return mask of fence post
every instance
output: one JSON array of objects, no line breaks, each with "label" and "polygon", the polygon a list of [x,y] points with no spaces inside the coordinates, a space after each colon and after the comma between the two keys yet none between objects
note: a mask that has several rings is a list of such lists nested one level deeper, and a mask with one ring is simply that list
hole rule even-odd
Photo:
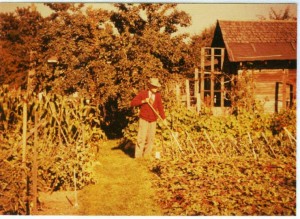
[{"label": "fence post", "polygon": [[194,72],[195,76],[194,80],[195,78],[194,87],[194,94],[196,98],[197,94],[198,92],[199,94],[199,73],[198,68],[195,68],[195,74]]},{"label": "fence post", "polygon": [[27,104],[28,98],[27,91],[24,97],[23,112],[23,118],[22,137],[22,162],[21,166],[26,174],[24,174],[24,180],[26,187],[26,196],[24,202],[25,200],[26,211],[26,215],[28,215],[30,214],[29,199],[29,178],[28,174],[26,170],[26,157],[27,139]]},{"label": "fence post", "polygon": [[190,90],[189,81],[190,80],[186,79],[186,96],[187,106],[188,110],[190,107]]},{"label": "fence post", "polygon": [[201,108],[201,98],[200,93],[197,93],[196,96],[196,107],[197,113],[199,113]]},{"label": "fence post", "polygon": [[214,72],[215,71],[214,66],[214,62],[215,52],[214,48],[211,48],[211,61],[210,59],[211,63],[211,72]]},{"label": "fence post", "polygon": [[[34,133],[34,137],[33,154],[33,165],[32,169],[33,187],[33,208],[32,212],[34,216],[37,212],[37,155],[38,137],[38,129],[39,115],[38,110],[37,108],[35,112]],[[40,109],[40,106],[39,107]]]}]

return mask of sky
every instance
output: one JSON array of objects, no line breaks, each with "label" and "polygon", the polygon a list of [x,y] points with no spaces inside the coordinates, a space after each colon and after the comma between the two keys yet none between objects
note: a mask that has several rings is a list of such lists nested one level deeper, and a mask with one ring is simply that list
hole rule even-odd
[{"label": "sky", "polygon": [[[233,3],[229,3],[228,1],[218,1],[221,3],[209,3],[210,1],[204,1],[206,2],[198,0],[199,1],[185,1],[188,2],[183,4],[183,1],[174,1],[178,3],[178,9],[183,10],[189,14],[192,19],[192,25],[187,28],[181,28],[179,32],[186,32],[192,35],[196,34],[200,34],[204,29],[216,24],[217,20],[258,20],[258,16],[263,16],[268,18],[271,8],[278,12],[283,11],[289,6],[291,14],[297,16],[297,1],[263,1],[264,2],[274,2],[266,4],[258,3],[256,2],[263,2],[261,1],[229,1]],[[31,5],[31,3],[26,3],[26,1],[21,2],[11,1],[6,1],[0,0],[0,12],[12,12],[18,7],[26,7]],[[47,7],[43,5],[42,1],[33,1],[37,7],[37,9],[45,16],[49,15],[50,11]],[[99,2],[97,3],[86,3],[86,5],[92,5],[93,8],[97,8],[112,9],[112,4],[108,4],[109,1],[104,1],[107,3]],[[161,0],[157,2],[164,2],[168,3],[168,1]],[[287,4],[287,2],[291,2],[293,4]],[[154,0],[150,2],[156,2]],[[62,2],[61,0],[56,2]],[[140,0],[140,2],[144,0]]]}]

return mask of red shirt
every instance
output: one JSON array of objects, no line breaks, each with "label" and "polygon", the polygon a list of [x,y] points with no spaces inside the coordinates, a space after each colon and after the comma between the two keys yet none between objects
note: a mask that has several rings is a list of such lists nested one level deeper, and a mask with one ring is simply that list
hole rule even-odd
[{"label": "red shirt", "polygon": [[[144,100],[149,97],[149,90],[142,90],[131,102],[131,107],[140,106],[140,112],[139,117],[149,122],[153,122],[157,120],[158,118],[156,114],[155,113],[147,103],[142,104],[142,100]],[[154,103],[152,105],[154,109],[158,112],[160,116],[164,119],[166,118],[163,105],[162,102],[161,94],[158,92],[156,92],[155,95]]]}]

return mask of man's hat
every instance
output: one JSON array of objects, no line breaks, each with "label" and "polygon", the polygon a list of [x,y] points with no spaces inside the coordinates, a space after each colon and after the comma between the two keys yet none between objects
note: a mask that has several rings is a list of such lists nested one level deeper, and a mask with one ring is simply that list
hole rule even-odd
[{"label": "man's hat", "polygon": [[148,82],[150,85],[157,87],[161,87],[161,83],[160,85],[158,78],[150,78]]}]

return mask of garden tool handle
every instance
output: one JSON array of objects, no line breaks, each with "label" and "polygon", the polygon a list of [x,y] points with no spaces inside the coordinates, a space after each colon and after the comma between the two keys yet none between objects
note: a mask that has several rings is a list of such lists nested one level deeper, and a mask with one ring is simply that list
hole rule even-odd
[{"label": "garden tool handle", "polygon": [[154,108],[152,105],[152,103],[151,105],[148,101],[147,103],[153,111],[158,117],[160,119],[163,121],[162,117],[160,115]]},{"label": "garden tool handle", "polygon": [[[171,133],[171,134],[179,148],[180,151],[182,151],[182,148],[179,142],[178,141],[177,137],[175,136],[172,130],[168,125],[163,122],[163,123]],[[164,121],[160,115],[159,114],[149,102],[147,102],[147,103],[154,112],[158,117],[160,119],[163,121]]]},{"label": "garden tool handle", "polygon": [[166,125],[168,124],[165,124],[164,120],[160,115],[149,102],[147,102],[147,103],[153,111],[157,116],[158,118],[162,120],[164,125],[172,132],[173,132],[169,126]]}]

